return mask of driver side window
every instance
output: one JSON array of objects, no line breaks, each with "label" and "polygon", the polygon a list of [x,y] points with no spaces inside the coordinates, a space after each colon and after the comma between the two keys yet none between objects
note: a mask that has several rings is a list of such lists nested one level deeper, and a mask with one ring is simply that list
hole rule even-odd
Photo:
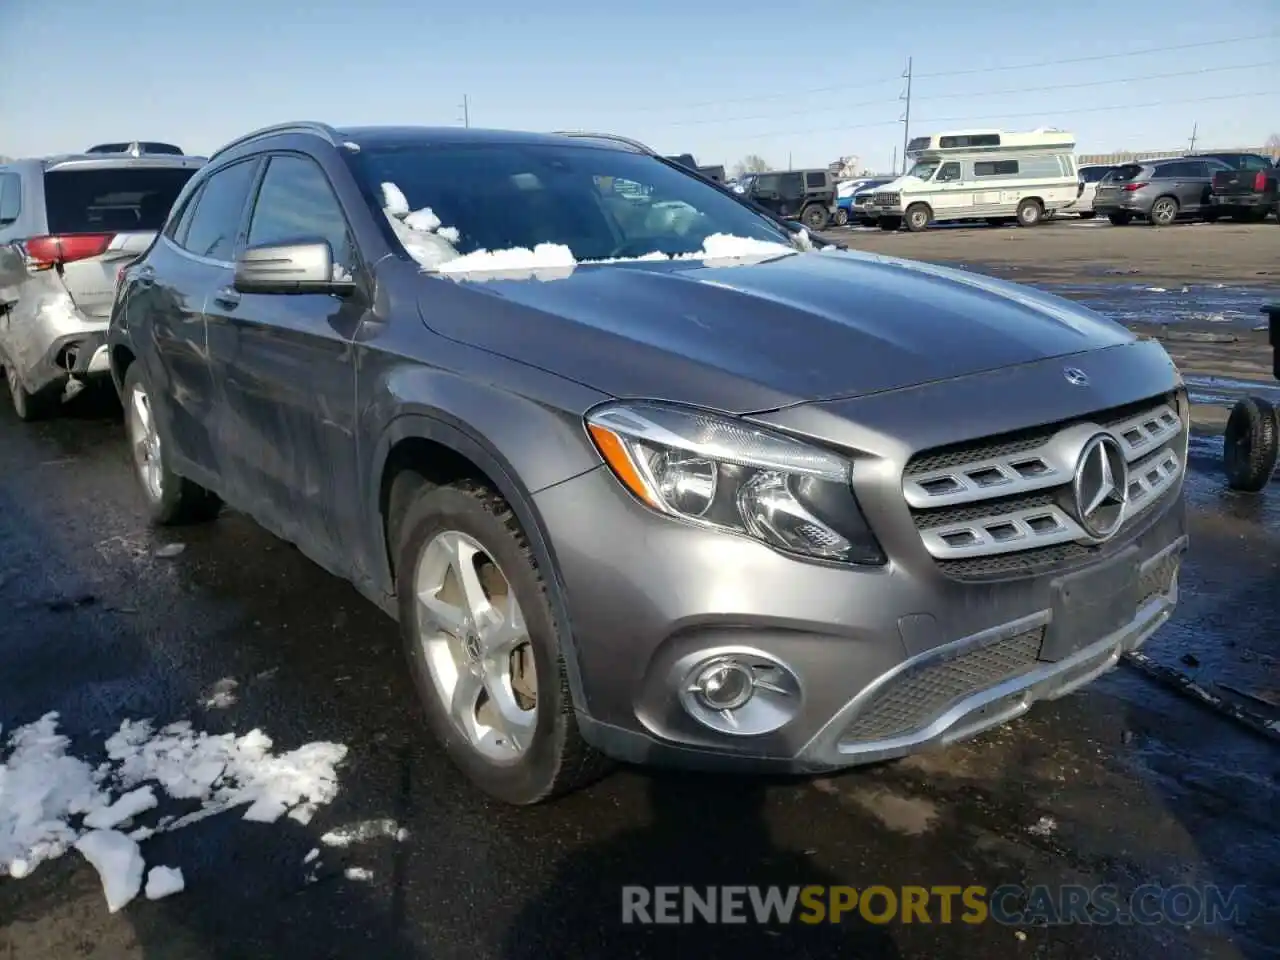
[{"label": "driver side window", "polygon": [[961,166],[959,162],[947,162],[942,165],[935,179],[935,182],[959,181],[961,178]]},{"label": "driver side window", "polygon": [[311,159],[294,155],[278,155],[271,157],[254,206],[248,237],[249,247],[312,240],[325,240],[331,247],[335,277],[341,272],[350,277],[355,265],[355,255],[348,225],[340,204],[323,170]]}]

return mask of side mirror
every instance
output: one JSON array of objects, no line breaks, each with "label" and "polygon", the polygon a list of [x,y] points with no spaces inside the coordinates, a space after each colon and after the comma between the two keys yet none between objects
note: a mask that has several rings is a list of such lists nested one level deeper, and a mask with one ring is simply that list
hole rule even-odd
[{"label": "side mirror", "polygon": [[10,244],[0,244],[0,287],[15,287],[25,281],[28,275],[25,257],[19,251],[16,247]]},{"label": "side mirror", "polygon": [[236,260],[233,287],[243,293],[288,294],[320,293],[347,296],[355,290],[354,280],[343,271],[338,272],[342,280],[335,277],[332,252],[328,243],[322,240],[258,246],[245,250]]}]

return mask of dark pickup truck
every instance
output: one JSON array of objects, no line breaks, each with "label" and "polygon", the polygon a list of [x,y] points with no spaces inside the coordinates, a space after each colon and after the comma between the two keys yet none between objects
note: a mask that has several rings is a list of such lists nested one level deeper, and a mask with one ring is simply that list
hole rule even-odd
[{"label": "dark pickup truck", "polygon": [[1231,165],[1232,170],[1218,171],[1213,177],[1209,202],[1210,218],[1229,216],[1234,220],[1259,222],[1274,212],[1280,222],[1280,171],[1269,157],[1253,154],[1237,154],[1218,157]]}]

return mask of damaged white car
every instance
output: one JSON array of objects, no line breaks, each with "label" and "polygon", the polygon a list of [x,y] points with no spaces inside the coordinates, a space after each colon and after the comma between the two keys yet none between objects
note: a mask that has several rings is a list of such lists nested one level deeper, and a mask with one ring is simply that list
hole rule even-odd
[{"label": "damaged white car", "polygon": [[56,409],[61,400],[80,391],[92,379],[110,375],[104,340],[119,270],[149,248],[176,196],[205,158],[187,156],[97,153],[13,161],[0,167],[0,361],[17,416],[31,421]]}]

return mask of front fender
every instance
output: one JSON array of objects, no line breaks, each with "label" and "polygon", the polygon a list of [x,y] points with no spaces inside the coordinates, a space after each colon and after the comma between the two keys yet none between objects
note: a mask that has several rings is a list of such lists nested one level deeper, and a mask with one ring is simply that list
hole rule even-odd
[{"label": "front fender", "polygon": [[[576,708],[585,708],[576,644],[554,544],[534,503],[535,493],[595,468],[602,462],[587,438],[578,412],[606,398],[599,393],[512,362],[513,379],[499,378],[503,387],[416,364],[387,372],[379,381],[376,400],[366,408],[378,427],[361,431],[374,440],[365,491],[373,559],[386,594],[394,592],[380,501],[382,482],[390,453],[399,442],[413,438],[436,442],[463,456],[483,471],[514,511],[544,577],[556,619],[561,626],[567,673]],[[555,408],[535,395],[554,389],[559,395]]]}]

